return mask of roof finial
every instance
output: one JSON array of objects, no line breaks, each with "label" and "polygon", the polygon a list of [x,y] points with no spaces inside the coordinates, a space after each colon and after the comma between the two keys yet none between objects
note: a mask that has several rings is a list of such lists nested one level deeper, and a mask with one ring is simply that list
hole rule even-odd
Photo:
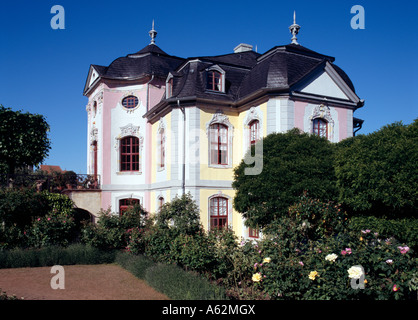
[{"label": "roof finial", "polygon": [[294,10],[293,20],[293,24],[289,27],[290,31],[292,34],[293,35],[291,39],[293,41],[290,43],[298,45],[300,44],[297,42],[297,38],[296,36],[298,33],[300,29],[300,27],[297,23],[296,25],[296,14]]},{"label": "roof finial", "polygon": [[155,39],[157,35],[157,31],[154,28],[154,20],[153,18],[152,25],[152,30],[149,31],[149,34],[151,38],[151,43],[149,44],[155,44]]}]

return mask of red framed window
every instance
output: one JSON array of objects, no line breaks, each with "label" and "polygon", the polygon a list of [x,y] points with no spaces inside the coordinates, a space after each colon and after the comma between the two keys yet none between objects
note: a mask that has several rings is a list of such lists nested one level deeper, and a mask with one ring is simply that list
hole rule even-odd
[{"label": "red framed window", "polygon": [[163,197],[161,195],[158,199],[158,211],[160,211],[165,202]]},{"label": "red framed window", "polygon": [[98,152],[97,141],[95,141],[92,143],[93,147],[93,171],[94,179],[97,180],[98,170]]},{"label": "red framed window", "polygon": [[158,133],[157,139],[158,141],[158,150],[157,154],[158,158],[158,164],[157,164],[159,169],[163,169],[165,166],[165,133],[164,129],[160,129]]},{"label": "red framed window", "polygon": [[140,171],[139,143],[139,139],[137,137],[129,136],[121,140],[120,153],[120,171]]},{"label": "red framed window", "polygon": [[326,121],[322,119],[318,118],[313,120],[313,133],[321,137],[328,138],[328,125]]},{"label": "red framed window", "polygon": [[214,124],[210,126],[210,164],[227,165],[228,163],[228,127],[222,124]]},{"label": "red framed window", "polygon": [[254,238],[259,238],[259,230],[256,228],[249,228],[249,237]]},{"label": "red framed window", "polygon": [[209,71],[207,75],[207,89],[215,91],[222,91],[222,75],[220,72],[214,71]]},{"label": "red framed window", "polygon": [[122,100],[122,104],[125,108],[130,109],[134,108],[138,105],[138,101],[139,102],[137,97],[131,95],[126,97]]},{"label": "red framed window", "polygon": [[254,120],[249,124],[250,142],[250,146],[255,145],[255,144],[259,139],[259,120]]},{"label": "red framed window", "polygon": [[222,229],[227,227],[228,223],[228,199],[223,197],[215,197],[211,199],[210,200],[210,228],[213,229]]},{"label": "red framed window", "polygon": [[128,199],[123,199],[119,200],[119,215],[124,215],[122,214],[128,210],[128,209],[132,207],[136,204],[140,204],[139,199],[133,198],[126,198]]}]

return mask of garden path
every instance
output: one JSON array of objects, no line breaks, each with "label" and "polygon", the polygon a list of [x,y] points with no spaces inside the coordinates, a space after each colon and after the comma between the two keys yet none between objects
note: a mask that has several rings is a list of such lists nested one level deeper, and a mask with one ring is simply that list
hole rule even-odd
[{"label": "garden path", "polygon": [[65,278],[65,289],[51,289],[51,280],[57,273],[51,273],[51,267],[26,268],[0,269],[0,289],[10,295],[15,295],[19,298],[23,297],[26,300],[168,300],[168,297],[158,292],[120,266],[113,264],[106,264],[102,265],[78,265],[64,266]]}]

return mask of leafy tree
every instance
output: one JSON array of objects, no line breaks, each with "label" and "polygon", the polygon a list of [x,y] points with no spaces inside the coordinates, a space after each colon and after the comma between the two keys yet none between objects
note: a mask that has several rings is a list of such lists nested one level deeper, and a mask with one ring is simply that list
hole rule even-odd
[{"label": "leafy tree", "polygon": [[369,214],[377,216],[412,216],[417,212],[418,206],[418,118],[411,125],[405,125],[399,122],[387,125],[375,132],[365,135],[360,135],[341,142],[336,153],[336,159],[335,168],[340,192],[339,197],[340,202],[356,214]]},{"label": "leafy tree", "polygon": [[14,111],[10,108],[6,108],[0,105],[0,168],[7,173],[14,173],[16,168],[24,166],[38,166],[47,157],[50,149],[50,141],[48,137],[49,126],[44,117],[38,114],[24,113],[21,111]]},{"label": "leafy tree", "polygon": [[286,215],[289,207],[295,203],[304,191],[308,191],[310,196],[324,201],[336,199],[337,193],[335,186],[336,182],[333,164],[334,145],[324,138],[302,132],[298,129],[293,129],[285,133],[274,133],[269,135],[262,140],[263,146],[263,171],[258,175],[245,175],[245,170],[247,166],[243,160],[234,171],[234,180],[232,185],[236,191],[234,202],[235,209],[241,213],[245,219],[248,226],[263,228],[276,218]]}]

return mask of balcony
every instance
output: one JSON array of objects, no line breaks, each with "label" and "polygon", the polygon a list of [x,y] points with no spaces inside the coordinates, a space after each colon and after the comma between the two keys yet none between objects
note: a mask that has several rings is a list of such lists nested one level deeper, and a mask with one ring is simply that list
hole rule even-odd
[{"label": "balcony", "polygon": [[37,191],[46,191],[60,193],[65,190],[100,190],[100,175],[81,174],[77,174],[73,172],[63,172],[65,173],[43,174],[32,173],[30,174],[0,174],[0,188],[36,188]]}]

